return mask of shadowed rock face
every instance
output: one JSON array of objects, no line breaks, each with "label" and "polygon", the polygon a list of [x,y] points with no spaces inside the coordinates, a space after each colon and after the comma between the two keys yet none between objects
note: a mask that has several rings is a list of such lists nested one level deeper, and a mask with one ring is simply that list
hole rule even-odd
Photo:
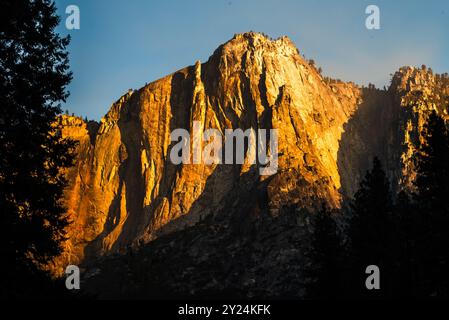
[{"label": "shadowed rock face", "polygon": [[[195,224],[211,214],[240,211],[243,206],[248,215],[256,216],[263,210],[276,217],[284,205],[298,204],[312,210],[325,202],[332,207],[339,207],[344,198],[352,195],[375,154],[384,162],[395,189],[408,185],[414,169],[409,164],[416,141],[415,137],[428,109],[448,95],[448,83],[439,81],[427,71],[405,67],[396,73],[388,90],[363,89],[353,84],[325,79],[303,58],[290,40],[284,37],[273,41],[258,33],[247,33],[238,35],[217,49],[207,62],[188,67],[122,96],[111,108],[99,125],[93,122],[85,123],[78,118],[63,116],[63,134],[79,141],[77,163],[67,174],[70,182],[66,195],[69,218],[73,221],[68,230],[69,241],[65,245],[65,252],[55,263],[54,270],[59,273],[68,262],[77,264],[108,253],[119,252],[136,243],[145,243],[157,237]],[[183,128],[192,133],[194,121],[199,121],[202,129],[214,128],[223,133],[225,129],[278,129],[279,167],[277,174],[270,176],[259,176],[258,164],[228,165],[172,164],[169,157],[171,147],[170,134],[174,129]],[[437,86],[442,90],[437,100],[434,90]]]}]

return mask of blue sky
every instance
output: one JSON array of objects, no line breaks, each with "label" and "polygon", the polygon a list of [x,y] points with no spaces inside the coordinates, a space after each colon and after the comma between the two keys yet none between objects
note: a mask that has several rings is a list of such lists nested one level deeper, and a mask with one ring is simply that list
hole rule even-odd
[{"label": "blue sky", "polygon": [[[218,0],[163,1],[133,0],[124,1],[112,0],[56,0],[58,12],[62,19],[58,31],[63,35],[70,34],[73,39],[69,48],[71,69],[75,77],[69,87],[71,95],[63,108],[78,115],[98,120],[108,111],[111,104],[130,88],[137,89],[148,83],[188,65],[192,65],[197,60],[206,61],[215,49],[235,34],[252,30],[265,33],[274,38],[284,35],[289,36],[306,58],[313,58],[323,69],[325,75],[361,84],[374,83],[378,86],[388,85],[390,74],[403,65],[417,65],[426,64],[438,73],[449,72],[449,1],[441,0],[414,1],[398,0],[391,1],[363,0],[318,1]],[[80,7],[81,26],[79,30],[65,30],[65,9],[70,3]],[[372,3],[380,8],[380,30],[369,30],[365,28],[365,8]]]}]

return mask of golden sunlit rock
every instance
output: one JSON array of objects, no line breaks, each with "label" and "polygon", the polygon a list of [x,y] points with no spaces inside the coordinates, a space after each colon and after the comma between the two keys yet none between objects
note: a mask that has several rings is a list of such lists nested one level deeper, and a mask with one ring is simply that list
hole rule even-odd
[{"label": "golden sunlit rock", "polygon": [[[323,201],[336,208],[344,197],[352,195],[375,154],[385,163],[387,173],[396,185],[400,181],[404,187],[413,171],[408,164],[413,154],[413,137],[418,131],[427,108],[433,108],[434,86],[440,85],[432,74],[421,69],[405,68],[396,73],[389,89],[361,88],[354,84],[324,78],[313,65],[307,62],[287,37],[271,40],[257,32],[238,35],[217,49],[207,62],[188,67],[122,96],[98,124],[67,116],[63,118],[63,135],[79,141],[76,165],[67,173],[70,184],[66,192],[68,215],[73,222],[68,229],[68,238],[63,255],[55,261],[54,272],[60,272],[67,263],[76,264],[109,253],[122,251],[132,244],[150,241],[159,235],[181,229],[221,210],[232,210],[243,203],[257,213],[257,208],[266,206],[271,214],[276,215],[282,206],[295,203],[311,208],[320,206]],[[259,176],[256,165],[207,165],[199,164],[173,165],[169,158],[171,132],[178,127],[192,131],[193,121],[199,121],[204,129],[214,128],[223,132],[228,128],[278,129],[279,147],[279,173],[269,177]],[[242,200],[239,190],[261,190],[263,196]],[[419,91],[419,104],[414,109],[409,105]]]}]

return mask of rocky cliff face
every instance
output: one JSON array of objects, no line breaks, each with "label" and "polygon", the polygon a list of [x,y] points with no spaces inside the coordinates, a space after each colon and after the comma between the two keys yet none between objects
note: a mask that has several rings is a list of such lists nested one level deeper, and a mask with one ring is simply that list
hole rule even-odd
[{"label": "rocky cliff face", "polygon": [[[352,195],[375,154],[382,159],[395,189],[408,185],[414,173],[410,162],[420,127],[427,111],[436,106],[447,105],[448,87],[447,78],[433,75],[427,69],[403,68],[396,73],[388,90],[361,88],[353,84],[323,78],[313,65],[306,62],[289,38],[271,40],[256,32],[238,35],[217,49],[207,62],[185,68],[135,91],[130,91],[118,100],[99,124],[93,122],[85,123],[76,117],[64,117],[64,135],[79,141],[77,163],[68,173],[70,184],[66,193],[68,214],[72,221],[64,254],[55,263],[54,271],[60,272],[68,262],[77,264],[111,252],[119,252],[136,243],[146,243],[161,235],[185,228],[220,212],[242,212],[253,217],[264,211],[276,217],[285,205],[297,204],[312,210],[325,202],[339,208],[344,198]],[[201,129],[217,129],[222,133],[227,129],[278,129],[278,172],[270,176],[259,176],[258,164],[173,164],[168,156],[175,142],[170,141],[170,132],[181,127],[192,134],[194,121],[199,121]],[[448,110],[438,109],[444,115]]]}]

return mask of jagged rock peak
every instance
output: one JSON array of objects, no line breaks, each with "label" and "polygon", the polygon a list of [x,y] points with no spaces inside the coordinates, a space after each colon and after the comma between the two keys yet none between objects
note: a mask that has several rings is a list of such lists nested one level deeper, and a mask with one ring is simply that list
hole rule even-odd
[{"label": "jagged rock peak", "polygon": [[393,75],[390,88],[390,92],[397,92],[400,96],[400,103],[403,107],[412,106],[418,111],[435,110],[447,118],[447,111],[444,107],[449,104],[448,95],[449,97],[449,77],[447,73],[443,74],[438,74],[433,72],[432,69],[424,65],[420,67],[406,66],[402,67]]},{"label": "jagged rock peak", "polygon": [[235,34],[233,38],[224,44],[225,46],[229,44],[234,44],[237,42],[247,42],[255,47],[261,44],[268,44],[280,46],[280,45],[293,46],[296,50],[296,47],[292,41],[286,35],[274,39],[262,33],[254,32],[248,32],[244,33]]},{"label": "jagged rock peak", "polygon": [[265,50],[281,51],[285,54],[299,54],[299,51],[293,42],[286,36],[282,36],[276,39],[271,39],[265,34],[254,32],[247,32],[245,33],[235,34],[233,38],[217,48],[211,58],[215,56],[228,55],[234,52],[250,51],[253,52],[259,50],[267,51]]}]

